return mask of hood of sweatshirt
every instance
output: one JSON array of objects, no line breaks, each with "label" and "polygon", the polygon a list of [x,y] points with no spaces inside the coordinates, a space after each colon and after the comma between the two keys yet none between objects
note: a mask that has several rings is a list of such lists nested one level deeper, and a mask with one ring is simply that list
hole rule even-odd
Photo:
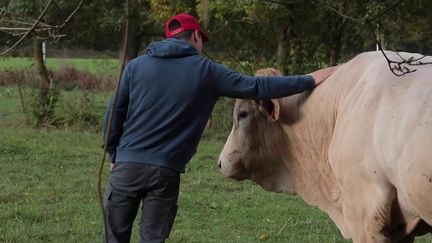
[{"label": "hood of sweatshirt", "polygon": [[197,55],[199,54],[195,47],[183,40],[179,40],[174,38],[169,38],[171,39],[167,39],[160,41],[152,42],[148,47],[145,52],[148,56],[163,58],[176,58],[189,56],[193,55]]}]

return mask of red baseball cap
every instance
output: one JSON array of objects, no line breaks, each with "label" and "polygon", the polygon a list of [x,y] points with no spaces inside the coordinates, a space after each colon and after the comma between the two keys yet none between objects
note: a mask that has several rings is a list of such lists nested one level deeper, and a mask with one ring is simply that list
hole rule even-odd
[{"label": "red baseball cap", "polygon": [[[175,35],[184,31],[193,30],[199,30],[202,37],[202,39],[203,43],[209,41],[209,39],[202,31],[199,23],[197,19],[193,16],[188,14],[182,13],[174,16],[169,19],[165,26],[165,32],[166,38],[170,38]],[[180,24],[182,26],[174,30],[170,31],[169,28],[170,25],[173,20],[177,20]]]}]

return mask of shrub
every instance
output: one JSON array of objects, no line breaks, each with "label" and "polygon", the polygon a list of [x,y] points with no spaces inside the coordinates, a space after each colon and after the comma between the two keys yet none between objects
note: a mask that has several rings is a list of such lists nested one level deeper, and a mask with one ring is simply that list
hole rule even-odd
[{"label": "shrub", "polygon": [[57,112],[57,116],[61,120],[61,124],[68,127],[74,127],[82,129],[99,129],[101,126],[101,122],[102,118],[98,115],[93,94],[87,91],[82,91],[78,89],[75,89],[72,91],[64,94],[62,101],[59,105],[59,108]]},{"label": "shrub", "polygon": [[114,75],[108,75],[98,74],[96,75],[88,71],[78,70],[71,66],[60,66],[59,70],[50,71],[52,78],[58,82],[60,87],[66,90],[72,90],[78,87],[84,90],[103,90],[112,89],[115,85],[115,79]]},{"label": "shrub", "polygon": [[[80,129],[100,129],[102,120],[100,112],[100,107],[96,107],[95,102],[95,97],[91,92],[98,90],[106,90],[115,88],[116,78],[112,75],[95,75],[87,71],[81,71],[69,66],[62,66],[57,70],[50,70],[50,75],[53,81],[49,91],[45,95],[40,89],[34,88],[36,85],[35,78],[37,74],[32,70],[15,70],[0,71],[0,85],[15,85],[18,83],[22,84],[24,95],[24,105],[26,108],[26,120],[31,124],[37,126],[61,126],[72,127]],[[228,135],[232,125],[232,113],[234,100],[227,98],[221,98],[217,103],[214,109],[209,123],[203,136],[219,139],[225,139]],[[48,96],[45,103],[41,101],[44,95]]]},{"label": "shrub", "polygon": [[60,90],[54,82],[51,82],[48,90],[43,89],[34,87],[32,88],[28,98],[29,104],[29,109],[25,112],[27,112],[26,117],[27,122],[32,123],[30,124],[37,127],[44,126],[44,127],[51,126],[55,126],[59,125],[58,118],[55,117],[55,109],[60,97]]},{"label": "shrub", "polygon": [[0,71],[0,86],[11,85],[19,83],[30,83],[30,80],[34,80],[34,71],[15,69],[7,69],[3,71]]},{"label": "shrub", "polygon": [[[52,80],[57,84],[58,88],[68,90],[72,90],[76,88],[80,88],[83,90],[104,90],[111,89],[115,87],[115,79],[114,75],[96,75],[88,71],[78,70],[71,66],[60,66],[60,68],[56,70],[49,70],[49,75]],[[34,70],[30,69],[7,69],[9,70],[0,71],[0,86],[11,85],[16,84],[19,82],[22,84],[28,84],[33,85],[35,78],[37,74]]]}]

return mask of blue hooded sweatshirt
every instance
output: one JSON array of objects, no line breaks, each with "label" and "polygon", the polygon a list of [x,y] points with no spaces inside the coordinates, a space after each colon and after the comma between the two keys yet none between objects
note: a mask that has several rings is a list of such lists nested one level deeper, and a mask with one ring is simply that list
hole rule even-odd
[{"label": "blue hooded sweatshirt", "polygon": [[[115,108],[107,150],[113,163],[126,162],[132,162],[156,165],[167,167],[183,173],[186,165],[195,153],[199,141],[216,102],[220,96],[248,99],[263,99],[278,98],[302,92],[314,88],[314,79],[308,75],[276,77],[253,77],[240,74],[199,54],[195,48],[186,41],[174,39],[166,39],[149,45],[144,55],[130,61],[124,70],[120,84],[117,103]],[[105,136],[111,105],[109,104],[106,112],[103,132]]]}]

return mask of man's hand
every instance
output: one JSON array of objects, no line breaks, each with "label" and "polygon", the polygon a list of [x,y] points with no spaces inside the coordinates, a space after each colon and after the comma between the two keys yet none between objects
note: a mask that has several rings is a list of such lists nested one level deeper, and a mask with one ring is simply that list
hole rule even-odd
[{"label": "man's hand", "polygon": [[115,165],[116,164],[111,162],[110,165],[110,170],[111,172],[114,167]]},{"label": "man's hand", "polygon": [[332,66],[334,67],[330,67],[318,70],[313,72],[308,75],[310,75],[314,78],[315,82],[315,86],[319,85],[320,84],[324,81],[336,71],[339,67],[340,66]]}]

